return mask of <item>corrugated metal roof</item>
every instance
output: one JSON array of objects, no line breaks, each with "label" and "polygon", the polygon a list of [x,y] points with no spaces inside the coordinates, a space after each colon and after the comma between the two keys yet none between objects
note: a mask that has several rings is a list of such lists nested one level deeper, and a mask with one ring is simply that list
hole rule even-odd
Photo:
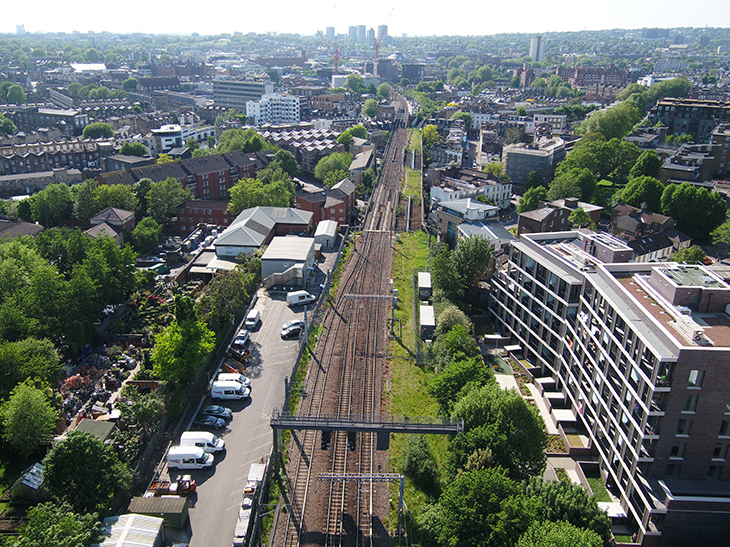
[{"label": "corrugated metal roof", "polygon": [[163,532],[163,519],[149,516],[130,513],[116,517],[111,517],[103,520],[105,539],[97,547],[155,547],[158,538]]}]

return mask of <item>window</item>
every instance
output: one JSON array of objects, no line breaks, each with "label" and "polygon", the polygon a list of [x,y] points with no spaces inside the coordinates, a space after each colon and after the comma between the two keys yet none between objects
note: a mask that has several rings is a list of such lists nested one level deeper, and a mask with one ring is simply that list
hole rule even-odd
[{"label": "window", "polygon": [[688,387],[691,388],[701,388],[704,376],[704,371],[694,370],[690,371]]},{"label": "window", "polygon": [[689,435],[691,428],[692,424],[692,420],[688,419],[679,419],[677,427],[676,435]]},{"label": "window", "polygon": [[683,458],[684,453],[686,446],[686,442],[675,442],[672,446],[670,453],[670,458]]},{"label": "window", "polygon": [[712,457],[713,460],[720,459],[718,460],[723,460],[726,458],[728,445],[719,443],[715,445]]},{"label": "window", "polygon": [[722,466],[712,465],[714,466],[709,466],[708,474],[708,478],[713,479],[719,479],[722,471]]},{"label": "window", "polygon": [[682,409],[682,412],[695,412],[697,406],[698,400],[698,395],[689,395],[685,397]]},{"label": "window", "polygon": [[672,477],[676,478],[679,474],[681,469],[681,465],[673,464],[671,464],[667,466],[666,475],[668,477]]},{"label": "window", "polygon": [[721,422],[721,425],[719,433],[720,436],[730,436],[730,421],[726,420],[725,420]]}]

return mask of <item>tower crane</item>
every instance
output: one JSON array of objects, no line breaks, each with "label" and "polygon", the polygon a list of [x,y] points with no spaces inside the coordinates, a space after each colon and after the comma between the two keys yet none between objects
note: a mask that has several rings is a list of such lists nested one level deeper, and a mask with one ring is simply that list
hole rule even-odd
[{"label": "tower crane", "polygon": [[383,25],[378,37],[374,39],[375,57],[375,62],[379,61],[379,48],[385,33],[388,24],[393,11],[395,7],[392,7],[390,12],[385,24]]}]

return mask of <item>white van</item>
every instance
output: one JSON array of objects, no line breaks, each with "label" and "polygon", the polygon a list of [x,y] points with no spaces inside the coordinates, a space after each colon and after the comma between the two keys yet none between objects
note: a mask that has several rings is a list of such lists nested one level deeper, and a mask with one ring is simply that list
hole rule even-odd
[{"label": "white van", "polygon": [[239,373],[219,373],[217,379],[219,381],[231,381],[238,382],[248,389],[250,386],[250,379],[243,375]]},{"label": "white van", "polygon": [[209,432],[199,431],[188,431],[181,434],[180,446],[196,446],[202,448],[205,452],[210,453],[221,451],[225,448],[225,443],[223,440]]},{"label": "white van", "polygon": [[246,329],[252,330],[256,328],[261,319],[261,315],[260,310],[256,309],[252,309],[248,314],[245,320],[244,325]]},{"label": "white van", "polygon": [[302,290],[300,291],[295,291],[287,294],[287,305],[291,307],[292,306],[307,304],[316,301],[316,297],[306,291]]},{"label": "white van", "polygon": [[250,395],[250,389],[244,386],[240,383],[236,381],[216,381],[212,383],[211,392],[211,396],[213,399],[224,400],[238,400],[248,398]]},{"label": "white van", "polygon": [[167,457],[167,464],[170,469],[202,469],[212,466],[214,462],[214,456],[201,448],[196,446],[172,446],[168,452]]}]

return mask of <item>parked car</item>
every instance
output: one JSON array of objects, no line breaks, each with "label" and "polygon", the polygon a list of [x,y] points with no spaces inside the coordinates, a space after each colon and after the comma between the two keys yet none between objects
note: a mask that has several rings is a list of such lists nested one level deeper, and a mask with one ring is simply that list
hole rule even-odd
[{"label": "parked car", "polygon": [[281,339],[287,339],[298,338],[301,334],[303,330],[303,327],[296,325],[281,331]]},{"label": "parked car", "polygon": [[202,408],[200,412],[202,416],[211,416],[228,420],[232,418],[232,412],[229,408],[218,405],[207,405]]},{"label": "parked car", "polygon": [[303,329],[305,325],[304,321],[302,320],[293,320],[286,323],[282,326],[282,331],[284,331],[292,327],[297,326],[298,326]]},{"label": "parked car", "polygon": [[206,416],[200,415],[193,421],[194,425],[205,427],[211,427],[217,429],[222,429],[225,425],[225,421],[221,418],[216,417],[212,416]]},{"label": "parked car", "polygon": [[237,334],[232,343],[232,345],[237,346],[243,346],[247,344],[250,336],[250,332],[246,329],[241,329]]}]

